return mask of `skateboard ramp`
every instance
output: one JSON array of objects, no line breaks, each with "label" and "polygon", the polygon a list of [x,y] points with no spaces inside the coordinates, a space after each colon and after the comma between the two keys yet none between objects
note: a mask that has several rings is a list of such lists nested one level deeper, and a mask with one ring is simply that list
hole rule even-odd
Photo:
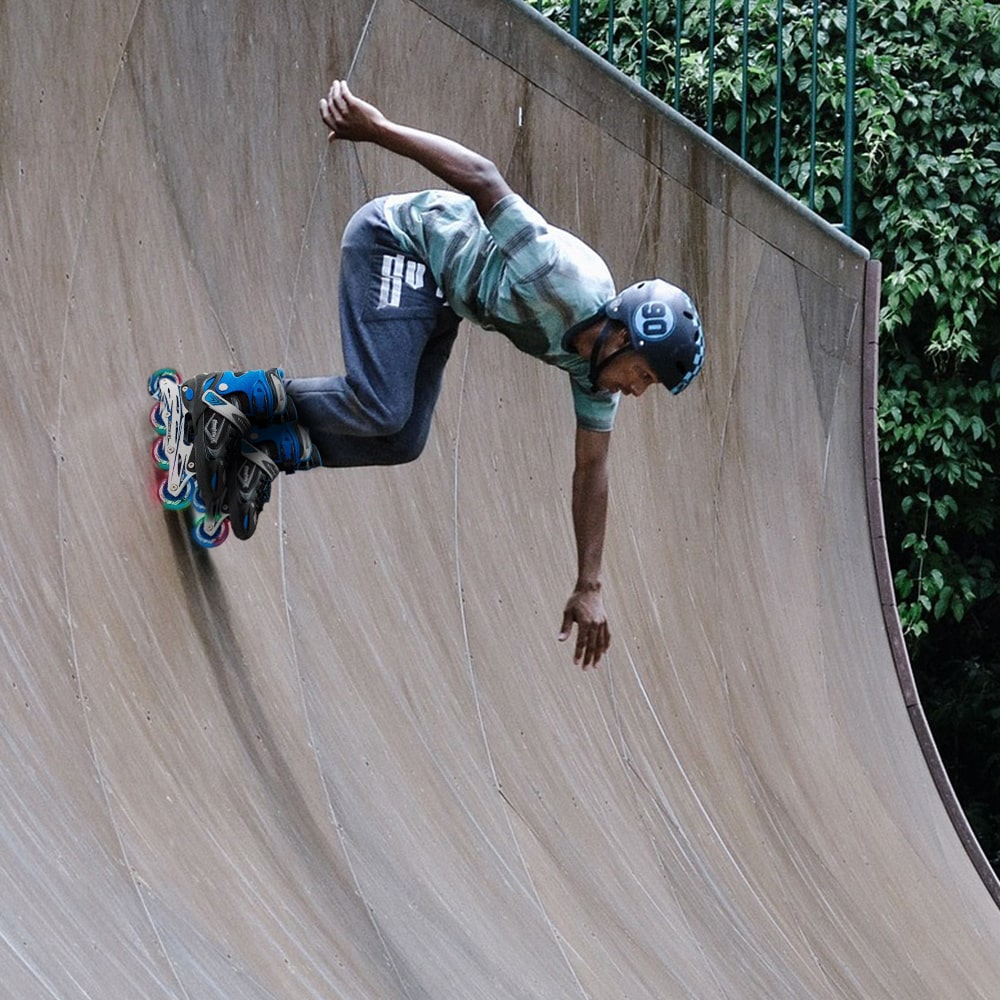
[{"label": "skateboard ramp", "polygon": [[[5,483],[0,635],[0,995],[21,1000],[556,998],[738,1000],[997,998],[1000,994],[1000,919],[991,891],[929,768],[910,717],[920,708],[899,683],[878,580],[879,513],[869,527],[870,356],[878,277],[863,251],[509,0],[335,0],[325,3],[0,4],[0,300],[7,385],[0,402]],[[253,541],[194,551],[180,518],[152,504],[145,380],[153,369],[278,365],[303,376],[340,370],[335,298],[340,230],[366,196],[433,183],[418,167],[369,147],[327,146],[316,104],[334,74],[398,119],[450,134],[487,153],[547,216],[601,248],[620,284],[658,272],[693,290],[710,336],[706,372],[684,396],[624,401],[614,444],[605,594],[615,642],[600,671],[579,672],[555,637],[576,570],[568,505],[574,427],[565,378],[477,329],[460,333],[425,456],[408,468],[309,472],[281,481]]]}]

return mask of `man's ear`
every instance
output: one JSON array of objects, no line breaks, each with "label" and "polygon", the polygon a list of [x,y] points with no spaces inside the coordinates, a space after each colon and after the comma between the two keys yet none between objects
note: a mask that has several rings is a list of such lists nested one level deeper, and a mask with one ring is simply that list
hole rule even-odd
[{"label": "man's ear", "polygon": [[628,330],[625,324],[615,321],[609,334],[609,347],[613,350],[617,350],[622,348],[631,346],[631,341]]}]

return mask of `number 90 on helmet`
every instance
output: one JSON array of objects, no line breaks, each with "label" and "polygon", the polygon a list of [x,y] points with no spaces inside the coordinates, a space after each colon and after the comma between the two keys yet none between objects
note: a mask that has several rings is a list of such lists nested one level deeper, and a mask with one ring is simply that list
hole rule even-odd
[{"label": "number 90 on helmet", "polygon": [[705,342],[700,317],[691,297],[680,288],[658,278],[638,282],[625,289],[606,305],[604,311],[607,317],[624,325],[628,330],[632,348],[647,360],[661,382],[673,395],[682,392],[698,374],[704,364]]}]

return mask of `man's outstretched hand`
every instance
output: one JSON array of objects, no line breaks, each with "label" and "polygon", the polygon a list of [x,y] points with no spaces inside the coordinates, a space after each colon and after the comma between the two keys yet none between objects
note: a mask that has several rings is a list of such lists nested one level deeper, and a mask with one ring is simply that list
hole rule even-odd
[{"label": "man's outstretched hand", "polygon": [[320,104],[321,117],[329,130],[328,141],[343,140],[374,143],[389,151],[414,160],[451,186],[472,198],[482,217],[487,217],[494,206],[512,191],[492,161],[455,141],[440,135],[391,121],[375,106],[354,96],[344,80],[335,80]]},{"label": "man's outstretched hand", "polygon": [[385,122],[385,117],[376,107],[354,96],[348,88],[346,81],[336,79],[332,84],[326,98],[321,99],[320,104],[321,117],[329,130],[329,140],[341,139],[355,141],[376,141],[380,128]]},{"label": "man's outstretched hand", "polygon": [[574,623],[577,627],[577,633],[574,654],[574,663],[585,669],[598,665],[603,655],[609,647],[611,638],[600,590],[575,590],[565,607],[559,641],[565,641],[571,636]]}]

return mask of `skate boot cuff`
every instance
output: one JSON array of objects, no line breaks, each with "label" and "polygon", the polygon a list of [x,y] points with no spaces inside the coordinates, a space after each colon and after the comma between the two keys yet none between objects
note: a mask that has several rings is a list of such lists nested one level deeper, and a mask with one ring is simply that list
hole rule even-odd
[{"label": "skate boot cuff", "polygon": [[242,435],[253,424],[260,426],[282,419],[288,402],[281,368],[272,368],[237,372],[230,371],[206,373],[184,382],[186,406],[195,418],[205,409],[210,409],[235,425]]},{"label": "skate boot cuff", "polygon": [[283,369],[273,368],[257,373],[258,377],[252,391],[248,394],[252,418],[265,422],[284,414],[287,404],[287,396],[283,378]]},{"label": "skate boot cuff", "polygon": [[293,421],[274,424],[262,429],[252,429],[241,443],[240,458],[258,466],[269,480],[273,480],[279,471],[291,474],[299,470],[312,468],[321,465],[317,449],[312,444],[308,429]]}]

